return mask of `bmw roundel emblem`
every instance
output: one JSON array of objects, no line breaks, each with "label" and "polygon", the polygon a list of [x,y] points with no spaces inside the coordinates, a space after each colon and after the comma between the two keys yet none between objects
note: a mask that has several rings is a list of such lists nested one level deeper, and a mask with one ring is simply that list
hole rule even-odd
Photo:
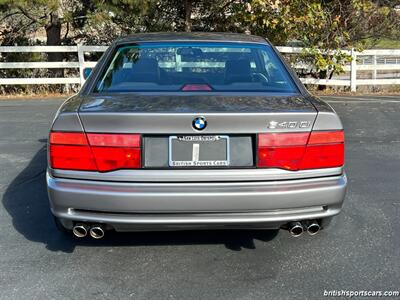
[{"label": "bmw roundel emblem", "polygon": [[197,130],[202,130],[206,128],[207,124],[207,122],[205,118],[203,117],[198,117],[194,119],[192,123],[193,128]]}]

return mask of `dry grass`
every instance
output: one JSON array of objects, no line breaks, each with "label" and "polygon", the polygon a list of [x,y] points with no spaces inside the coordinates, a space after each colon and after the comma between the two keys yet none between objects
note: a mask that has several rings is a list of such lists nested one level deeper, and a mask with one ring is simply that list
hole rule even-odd
[{"label": "dry grass", "polygon": [[57,99],[58,98],[67,98],[74,95],[74,93],[39,93],[35,94],[31,93],[27,94],[17,94],[11,93],[13,94],[1,94],[0,96],[0,100],[10,100],[14,99],[19,100],[24,99],[31,100],[29,99],[36,100],[45,98],[46,99],[53,98]]}]

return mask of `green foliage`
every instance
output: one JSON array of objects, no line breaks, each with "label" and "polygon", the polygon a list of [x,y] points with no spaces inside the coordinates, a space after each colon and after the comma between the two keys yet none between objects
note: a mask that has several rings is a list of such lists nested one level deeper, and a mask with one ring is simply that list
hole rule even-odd
[{"label": "green foliage", "polygon": [[[0,0],[0,45],[21,44],[24,38],[28,37],[38,30],[45,30],[47,34],[47,44],[52,37],[52,44],[108,44],[114,39],[119,36],[137,32],[164,31],[182,31],[187,30],[200,31],[247,32],[266,37],[275,45],[285,45],[294,43],[307,49],[294,59],[292,63],[305,63],[312,66],[308,74],[316,78],[327,78],[343,72],[343,66],[351,61],[351,56],[339,49],[363,48],[371,46],[383,39],[400,41],[400,14],[394,8],[398,1],[382,0]],[[34,44],[38,41],[29,39],[23,43]],[[53,56],[54,60],[61,59]]]},{"label": "green foliage", "polygon": [[364,47],[364,48],[391,49],[400,49],[400,38],[396,39],[382,38],[373,39],[371,38],[363,41]]},{"label": "green foliage", "polygon": [[399,16],[391,6],[392,2],[365,0],[307,0],[250,0],[245,3],[241,16],[248,29],[253,33],[267,36],[274,44],[284,44],[292,40],[300,42],[301,46],[308,48],[301,55],[296,62],[304,62],[314,66],[310,71],[311,75],[317,78],[326,78],[343,72],[343,65],[350,61],[351,57],[339,49],[366,46],[362,41],[369,36],[392,35],[400,26]]},{"label": "green foliage", "polygon": [[305,48],[302,52],[300,56],[298,57],[297,62],[304,63],[309,66],[309,74],[316,78],[330,78],[334,75],[340,74],[344,72],[344,65],[351,62],[352,58],[348,53],[342,50],[321,51],[321,50],[315,47]]}]

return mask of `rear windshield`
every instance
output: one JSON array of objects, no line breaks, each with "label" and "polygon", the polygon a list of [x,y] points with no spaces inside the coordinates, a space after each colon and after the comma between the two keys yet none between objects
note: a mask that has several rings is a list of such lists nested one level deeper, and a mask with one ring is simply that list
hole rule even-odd
[{"label": "rear windshield", "polygon": [[114,55],[109,61],[95,87],[95,92],[144,92],[148,91],[157,92],[165,91],[174,92],[200,91],[202,92],[221,91],[225,92],[242,91],[291,93],[298,92],[285,67],[270,46],[261,44],[215,43],[151,43],[124,46],[117,49]]}]

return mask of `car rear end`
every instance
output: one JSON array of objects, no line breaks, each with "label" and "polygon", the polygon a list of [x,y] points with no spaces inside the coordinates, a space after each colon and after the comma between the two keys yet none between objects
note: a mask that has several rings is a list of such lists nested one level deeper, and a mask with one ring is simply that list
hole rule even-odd
[{"label": "car rear end", "polygon": [[287,228],[296,236],[307,230],[313,235],[341,210],[347,183],[343,169],[344,161],[344,137],[342,124],[334,111],[325,103],[308,95],[268,43],[181,41],[156,42],[114,44],[91,76],[81,93],[65,102],[57,114],[49,136],[49,165],[47,180],[51,208],[59,224],[79,236],[91,235],[96,238],[102,237],[106,230],[126,231],[157,230],[251,228]]}]

